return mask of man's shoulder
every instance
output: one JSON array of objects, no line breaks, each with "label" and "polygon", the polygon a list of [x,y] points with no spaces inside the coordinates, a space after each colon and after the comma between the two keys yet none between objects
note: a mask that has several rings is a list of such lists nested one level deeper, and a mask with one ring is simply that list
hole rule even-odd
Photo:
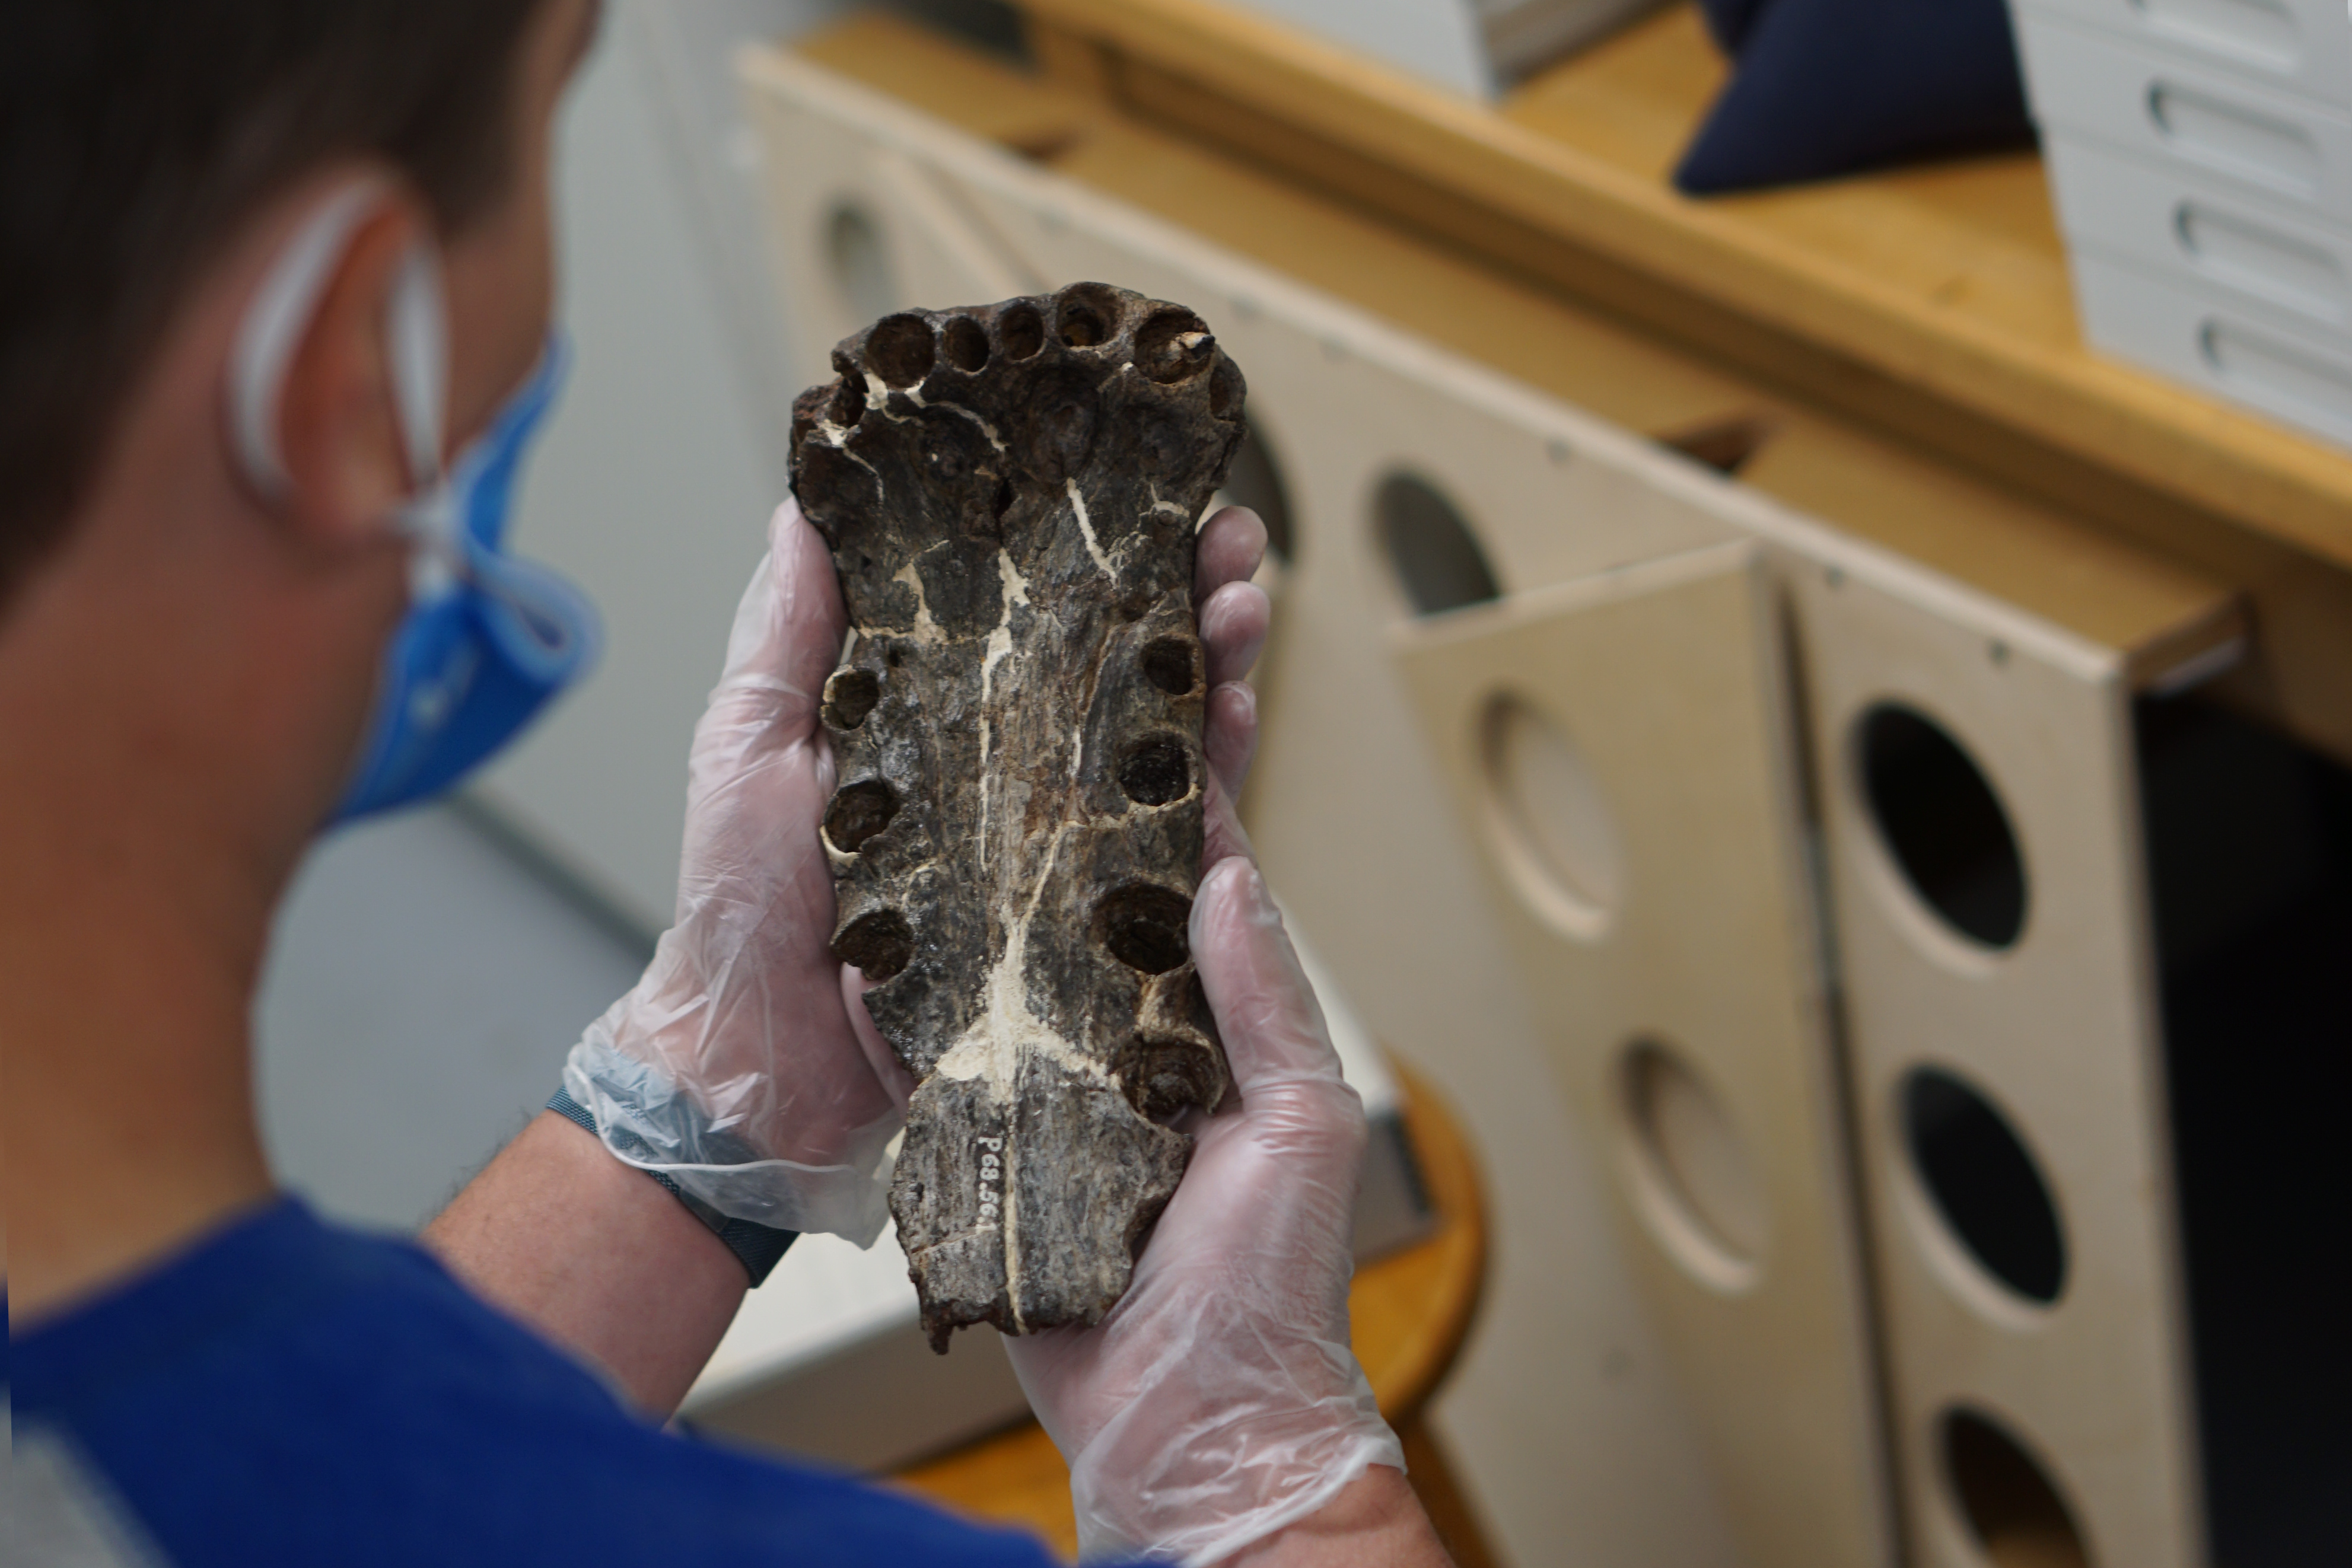
[{"label": "man's shoulder", "polygon": [[16,1417],[49,1435],[131,1515],[131,1529],[181,1568],[317,1563],[1043,1563],[1034,1546],[979,1531],[852,1479],[720,1448],[656,1427],[630,1412],[593,1374],[466,1292],[428,1256],[407,1244],[337,1230],[297,1209],[259,1216],[103,1301],[15,1345]]},{"label": "man's shoulder", "polygon": [[160,1406],[207,1411],[224,1427],[284,1425],[289,1417],[332,1413],[345,1428],[363,1416],[380,1418],[408,1405],[429,1405],[449,1388],[496,1389],[508,1403],[520,1395],[588,1410],[617,1408],[592,1375],[464,1290],[433,1257],[408,1241],[325,1224],[297,1199],[285,1198],[232,1221],[144,1272],[11,1343],[17,1412],[79,1427],[101,1428],[135,1416],[143,1427]]}]

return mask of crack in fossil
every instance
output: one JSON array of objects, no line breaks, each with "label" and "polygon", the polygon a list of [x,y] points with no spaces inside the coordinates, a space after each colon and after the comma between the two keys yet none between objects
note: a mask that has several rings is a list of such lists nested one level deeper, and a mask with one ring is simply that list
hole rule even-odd
[{"label": "crack in fossil", "polygon": [[1066,482],[1068,497],[1089,556],[1107,577],[1117,578],[1116,570],[1101,548],[1098,538],[1093,528],[1076,478],[1072,477]]},{"label": "crack in fossil", "polygon": [[1223,1058],[1185,943],[1202,843],[1204,682],[1191,594],[1197,518],[1241,440],[1242,377],[1193,311],[1097,284],[1075,284],[1050,296],[887,317],[835,350],[835,382],[810,389],[794,405],[793,491],[831,549],[854,629],[820,705],[838,767],[823,832],[838,898],[835,954],[866,971],[873,1022],[917,1081],[891,1201],[933,1346],[973,1322],[1017,1333],[1099,1319],[1125,1291],[1134,1256],[1181,1176],[1192,1141],[1169,1124],[1188,1107],[1214,1107],[1227,1088]]},{"label": "crack in fossil", "polygon": [[1000,550],[995,558],[1003,595],[1003,610],[996,626],[992,630],[981,667],[979,747],[982,768],[980,782],[982,812],[977,844],[981,868],[984,874],[988,864],[990,817],[997,779],[990,767],[992,737],[991,706],[994,671],[1013,653],[1012,621],[1016,609],[1027,606],[1026,580],[1013,563],[1009,551]]}]

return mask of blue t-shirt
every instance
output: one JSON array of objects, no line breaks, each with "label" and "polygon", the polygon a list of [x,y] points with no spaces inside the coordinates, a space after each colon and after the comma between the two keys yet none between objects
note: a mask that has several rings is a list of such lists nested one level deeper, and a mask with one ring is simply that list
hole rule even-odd
[{"label": "blue t-shirt", "polygon": [[1052,1560],[1030,1539],[976,1528],[852,1479],[762,1458],[659,1429],[631,1412],[591,1374],[470,1294],[419,1247],[329,1227],[290,1197],[247,1218],[109,1296],[10,1343],[9,1361],[22,1486],[27,1452],[60,1456],[76,1491],[103,1499],[122,1540],[177,1568],[311,1568],[331,1564],[722,1568],[734,1565],[938,1564],[1045,1568]]}]

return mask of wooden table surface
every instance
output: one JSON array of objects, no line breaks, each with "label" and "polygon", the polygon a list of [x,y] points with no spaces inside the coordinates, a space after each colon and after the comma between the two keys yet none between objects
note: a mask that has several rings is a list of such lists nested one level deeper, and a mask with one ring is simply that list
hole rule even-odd
[{"label": "wooden table surface", "polygon": [[[1462,1568],[1483,1563],[1486,1556],[1422,1417],[1428,1399],[1442,1384],[1466,1339],[1482,1292],[1486,1260],[1486,1219],[1475,1162],[1461,1130],[1424,1082],[1401,1066],[1405,1125],[1435,1215],[1434,1228],[1423,1240],[1358,1269],[1349,1295],[1354,1347],[1388,1418],[1404,1440],[1413,1482]],[[1040,1533],[1067,1559],[1076,1557],[1076,1542],[1066,1467],[1042,1428],[1031,1421],[899,1472],[895,1481],[957,1511],[988,1521],[1023,1526]]]}]

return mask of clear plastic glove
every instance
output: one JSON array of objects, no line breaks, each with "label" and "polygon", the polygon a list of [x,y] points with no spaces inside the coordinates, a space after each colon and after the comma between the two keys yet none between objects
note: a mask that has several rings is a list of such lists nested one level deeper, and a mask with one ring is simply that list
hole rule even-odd
[{"label": "clear plastic glove", "polygon": [[[1005,1342],[1031,1404],[1069,1464],[1083,1559],[1139,1557],[1212,1563],[1317,1512],[1374,1464],[1404,1469],[1403,1456],[1350,1349],[1348,1306],[1353,1211],[1368,1129],[1360,1098],[1344,1082],[1319,1009],[1255,866],[1239,852],[1215,864],[1202,883],[1191,916],[1191,947],[1230,1059],[1240,1104],[1204,1122],[1187,1173],[1150,1236],[1126,1295],[1097,1329],[1060,1330]],[[1238,831],[1226,822],[1223,836],[1238,850]]]},{"label": "clear plastic glove", "polygon": [[886,1050],[877,1058],[851,1025],[830,940],[835,919],[833,880],[817,833],[835,771],[817,716],[821,692],[844,644],[845,620],[834,568],[821,538],[789,500],[770,521],[770,545],[739,605],[720,680],[695,732],[689,760],[687,819],[675,919],[640,982],[586,1030],[564,1069],[566,1091],[595,1116],[602,1139],[619,1159],[670,1176],[691,1197],[724,1215],[802,1232],[831,1232],[869,1246],[887,1218],[887,1145],[901,1124],[906,1076]]}]

